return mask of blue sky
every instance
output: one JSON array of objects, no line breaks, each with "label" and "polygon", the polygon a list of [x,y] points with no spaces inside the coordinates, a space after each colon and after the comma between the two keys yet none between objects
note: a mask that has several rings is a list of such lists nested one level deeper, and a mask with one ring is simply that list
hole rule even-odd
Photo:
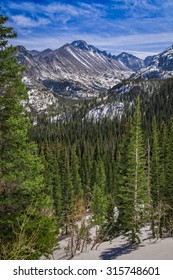
[{"label": "blue sky", "polygon": [[2,14],[9,17],[8,25],[12,26],[18,34],[18,38],[12,41],[14,45],[22,45],[31,50],[32,49],[42,50],[46,48],[56,49],[66,43],[70,43],[75,40],[84,40],[88,43],[114,54],[119,54],[123,50],[143,58],[149,55],[157,53],[162,51],[166,48],[173,44],[173,0],[106,0],[108,1],[96,0],[87,1],[79,0],[62,0],[64,1],[46,0],[37,1],[31,0],[3,0],[1,4],[2,10]]}]

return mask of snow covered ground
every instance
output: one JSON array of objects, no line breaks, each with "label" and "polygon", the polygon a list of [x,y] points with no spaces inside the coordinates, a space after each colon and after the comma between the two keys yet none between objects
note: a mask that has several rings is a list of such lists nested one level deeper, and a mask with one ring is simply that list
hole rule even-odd
[{"label": "snow covered ground", "polygon": [[94,250],[87,253],[83,253],[79,255],[77,255],[72,259],[79,260],[109,260],[113,259],[122,260],[173,260],[173,239],[171,238],[167,238],[162,240],[154,241],[149,241],[149,240],[142,242],[137,248],[133,247],[127,243],[126,243],[124,239],[120,237],[115,239],[110,243],[111,242],[105,242],[100,245],[97,250]]},{"label": "snow covered ground", "polygon": [[[120,236],[116,238],[111,241],[102,242],[97,249],[90,250],[91,246],[92,245],[88,245],[82,253],[78,253],[71,259],[76,260],[110,260],[114,259],[121,260],[173,260],[173,238],[169,237],[169,238],[155,240],[147,238],[146,239],[147,233],[143,231],[143,240],[139,246],[133,246],[128,243],[126,237]],[[70,259],[69,255],[65,251],[64,249],[67,245],[67,239],[63,239],[65,240],[60,241],[60,248],[54,251],[53,258],[59,260],[66,259]]]}]

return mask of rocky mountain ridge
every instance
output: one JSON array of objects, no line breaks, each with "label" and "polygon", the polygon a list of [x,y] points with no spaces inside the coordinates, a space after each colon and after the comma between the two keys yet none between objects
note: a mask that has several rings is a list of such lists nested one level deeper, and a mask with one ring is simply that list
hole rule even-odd
[{"label": "rocky mountain ridge", "polygon": [[151,79],[155,78],[156,79],[164,79],[169,78],[173,76],[173,44],[172,46],[160,53],[160,54],[147,58],[146,57],[146,62],[148,58],[148,67],[140,69],[136,74],[132,75],[132,78],[137,79],[135,78]]},{"label": "rocky mountain ridge", "polygon": [[[66,44],[55,51],[48,49],[38,53],[34,51],[29,51],[19,45],[16,55],[19,62],[27,67],[26,75],[28,78],[33,77],[45,86],[50,91],[65,96],[69,96],[72,98],[84,98],[94,96],[101,92],[104,92],[122,79],[129,77],[132,71],[120,62],[113,56],[90,45],[88,45],[83,41],[75,41],[70,44]],[[34,53],[34,56],[31,54]]]},{"label": "rocky mountain ridge", "polygon": [[[29,97],[28,106],[38,112],[47,110],[47,108],[59,108],[59,97],[71,100],[82,100],[89,98],[97,97],[103,93],[105,95],[111,92],[111,94],[119,94],[130,93],[136,91],[140,91],[147,88],[152,92],[156,85],[152,80],[171,77],[173,73],[173,46],[158,55],[148,57],[144,60],[138,58],[130,54],[124,52],[116,56],[101,50],[91,45],[88,45],[85,41],[79,40],[64,45],[56,50],[48,49],[39,52],[35,50],[29,51],[22,46],[18,46],[16,56],[19,62],[27,67],[24,79],[28,89]],[[106,115],[98,112],[106,112],[102,105],[97,112],[97,116]],[[135,85],[135,80],[145,80]],[[111,104],[111,111],[118,112],[118,108],[113,110]]]}]

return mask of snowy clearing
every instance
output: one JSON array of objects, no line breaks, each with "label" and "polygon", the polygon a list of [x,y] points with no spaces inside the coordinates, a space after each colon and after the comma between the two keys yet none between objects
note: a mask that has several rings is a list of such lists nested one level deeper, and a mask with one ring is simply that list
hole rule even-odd
[{"label": "snowy clearing", "polygon": [[[123,260],[173,260],[173,238],[167,238],[155,240],[145,239],[143,241],[139,246],[133,246],[128,243],[125,237],[120,236],[110,241],[108,241],[101,243],[97,249],[90,250],[90,245],[84,252],[76,254],[72,259],[75,260],[110,260],[112,259]],[[66,254],[64,249],[66,243],[67,245],[67,240],[63,239],[60,243],[60,248],[54,252],[53,259],[61,260],[70,259],[68,255]]]},{"label": "snowy clearing", "polygon": [[137,247],[136,248],[125,242],[126,241],[122,238],[117,238],[112,241],[112,243],[108,242],[105,242],[100,245],[97,250],[91,251],[87,253],[83,253],[74,257],[73,259],[84,260],[109,260],[113,259],[122,260],[157,260],[173,260],[173,240],[172,238],[168,238],[163,240],[153,241],[146,241],[141,244]]}]

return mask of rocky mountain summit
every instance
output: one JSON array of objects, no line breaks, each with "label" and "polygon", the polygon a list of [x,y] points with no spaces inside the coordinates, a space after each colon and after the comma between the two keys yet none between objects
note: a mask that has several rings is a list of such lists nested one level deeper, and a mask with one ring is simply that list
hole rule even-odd
[{"label": "rocky mountain summit", "polygon": [[67,44],[55,50],[47,49],[41,52],[31,51],[26,50],[23,46],[19,46],[16,55],[19,62],[27,67],[26,74],[27,78],[33,77],[42,84],[50,91],[63,96],[75,98],[84,98],[94,96],[101,92],[104,92],[122,79],[129,77],[132,71],[120,62],[118,61],[116,57],[104,51],[101,51],[93,46],[89,45],[83,41],[75,41],[70,44]]},{"label": "rocky mountain summit", "polygon": [[145,67],[145,61],[131,54],[125,53],[127,52],[123,52],[117,56],[118,61],[121,61],[124,65],[130,69],[135,72],[139,70],[140,69]]},{"label": "rocky mountain summit", "polygon": [[151,57],[146,58],[145,61],[148,61],[148,66],[145,68],[140,69],[134,76],[133,74],[133,78],[140,78],[149,79],[153,78],[158,79],[162,79],[169,78],[173,76],[173,45],[167,49],[159,54]]},{"label": "rocky mountain summit", "polygon": [[[78,40],[69,44],[68,43],[59,48],[54,50],[50,49],[46,49],[42,51],[33,50],[29,51],[22,46],[17,47],[16,56],[19,62],[26,67],[25,77],[23,79],[27,86],[29,95],[29,100],[27,105],[37,111],[41,111],[51,107],[58,108],[59,97],[71,100],[82,100],[89,98],[98,97],[101,93],[108,94],[113,87],[112,92],[125,93],[136,90],[140,91],[141,83],[135,86],[135,80],[139,79],[143,79],[147,81],[151,79],[163,79],[173,76],[173,45],[158,55],[147,57],[143,60],[125,52],[122,53],[117,56],[98,49],[82,40]],[[150,87],[150,82],[145,82],[145,87]],[[152,92],[155,83],[151,83]],[[104,107],[98,110],[105,112]]]}]

